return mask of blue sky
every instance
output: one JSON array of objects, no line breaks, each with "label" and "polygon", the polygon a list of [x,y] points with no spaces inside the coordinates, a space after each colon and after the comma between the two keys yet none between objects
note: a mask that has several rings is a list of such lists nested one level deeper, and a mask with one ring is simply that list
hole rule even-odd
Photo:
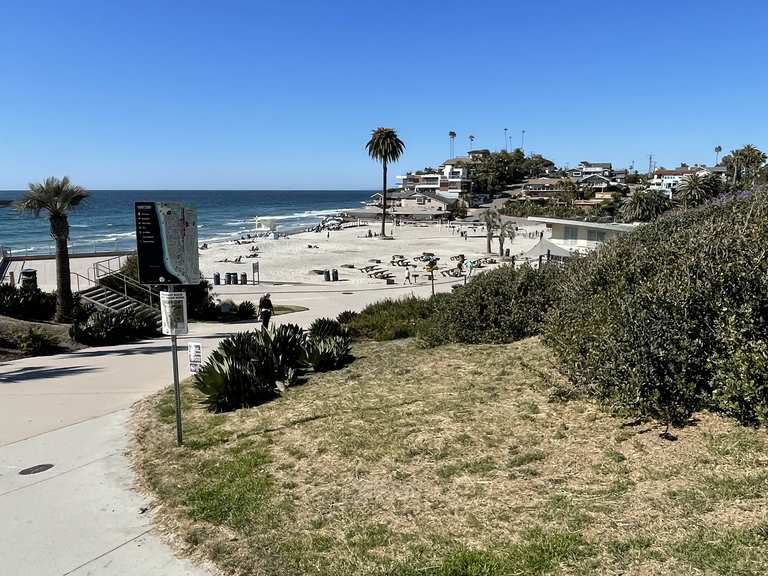
[{"label": "blue sky", "polygon": [[89,188],[377,188],[380,169],[367,158],[363,147],[372,127],[395,127],[408,145],[397,172],[438,164],[449,155],[448,130],[457,131],[456,153],[465,152],[469,133],[476,135],[475,147],[501,148],[504,144],[504,126],[517,138],[526,129],[526,148],[571,166],[583,159],[647,167],[650,152],[662,166],[712,161],[717,143],[727,150],[749,143],[768,149],[768,34],[768,6],[758,1],[713,2],[709,0],[629,3],[612,1],[387,1],[189,1],[165,0],[118,2],[4,0],[0,6],[0,189],[18,189],[49,175],[66,175]]}]

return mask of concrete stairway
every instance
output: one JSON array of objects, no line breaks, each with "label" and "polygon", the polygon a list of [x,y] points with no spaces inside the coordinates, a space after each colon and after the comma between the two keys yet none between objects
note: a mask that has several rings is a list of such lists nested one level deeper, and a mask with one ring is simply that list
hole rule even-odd
[{"label": "concrete stairway", "polygon": [[95,285],[78,293],[83,300],[99,308],[110,310],[114,312],[125,311],[132,311],[138,314],[151,316],[155,318],[159,324],[162,315],[158,309],[133,299],[108,288],[102,285]]}]

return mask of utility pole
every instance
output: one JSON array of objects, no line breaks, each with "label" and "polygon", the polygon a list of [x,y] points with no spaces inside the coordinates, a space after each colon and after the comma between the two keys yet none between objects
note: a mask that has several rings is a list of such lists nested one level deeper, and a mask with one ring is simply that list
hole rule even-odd
[{"label": "utility pole", "polygon": [[648,177],[652,176],[653,170],[653,154],[649,154]]},{"label": "utility pole", "polygon": [[524,149],[525,142],[525,129],[522,130],[521,141],[521,150],[524,154],[525,148]]},{"label": "utility pole", "polygon": [[504,129],[504,133],[505,147],[504,145],[505,152],[508,152],[508,128],[505,127]]}]

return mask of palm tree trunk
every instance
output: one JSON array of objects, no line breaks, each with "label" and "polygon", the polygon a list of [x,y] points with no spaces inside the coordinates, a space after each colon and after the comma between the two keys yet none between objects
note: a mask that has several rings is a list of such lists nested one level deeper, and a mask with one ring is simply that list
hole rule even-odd
[{"label": "palm tree trunk", "polygon": [[387,164],[386,159],[383,163],[383,187],[382,194],[383,200],[382,217],[381,236],[384,237],[386,236],[385,231],[386,218],[387,200]]},{"label": "palm tree trunk", "polygon": [[69,224],[65,215],[57,218],[51,218],[51,231],[56,243],[56,269],[57,285],[55,321],[60,322],[67,322],[71,319],[72,301],[71,283],[70,274],[70,263],[68,249]]},{"label": "palm tree trunk", "polygon": [[493,234],[493,229],[491,225],[488,225],[487,230],[487,253],[490,254],[492,253],[492,248],[491,246]]}]

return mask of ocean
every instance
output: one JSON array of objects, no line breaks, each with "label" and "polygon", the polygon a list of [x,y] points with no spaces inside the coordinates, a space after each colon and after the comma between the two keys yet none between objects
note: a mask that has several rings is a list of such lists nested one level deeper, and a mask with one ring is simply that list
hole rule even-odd
[{"label": "ocean", "polygon": [[[257,218],[267,217],[276,221],[278,231],[286,231],[309,227],[318,223],[326,216],[345,210],[360,208],[362,203],[368,200],[373,191],[345,190],[323,191],[296,190],[210,191],[151,191],[112,190],[108,191],[89,191],[90,197],[79,207],[70,214],[70,250],[74,253],[135,249],[134,203],[138,201],[170,201],[183,202],[198,209],[199,242],[214,242],[235,239],[255,229]],[[12,249],[15,254],[45,254],[51,252],[53,245],[47,219],[18,214],[15,209],[0,207],[0,246]],[[17,199],[24,193],[20,192],[0,192],[0,199]]]}]

